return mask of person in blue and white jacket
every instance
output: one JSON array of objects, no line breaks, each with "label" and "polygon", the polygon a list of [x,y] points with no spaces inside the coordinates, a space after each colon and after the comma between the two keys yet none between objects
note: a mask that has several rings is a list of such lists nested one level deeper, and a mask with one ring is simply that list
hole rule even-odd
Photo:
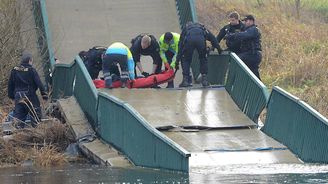
[{"label": "person in blue and white jacket", "polygon": [[114,79],[115,75],[112,71],[119,64],[121,70],[120,73],[120,79],[122,84],[122,88],[126,86],[126,82],[130,79],[131,80],[135,79],[135,75],[134,71],[135,65],[132,55],[128,47],[122,43],[118,42],[115,42],[108,47],[103,57],[103,61],[102,66],[105,83],[106,88],[112,88],[112,83]]}]

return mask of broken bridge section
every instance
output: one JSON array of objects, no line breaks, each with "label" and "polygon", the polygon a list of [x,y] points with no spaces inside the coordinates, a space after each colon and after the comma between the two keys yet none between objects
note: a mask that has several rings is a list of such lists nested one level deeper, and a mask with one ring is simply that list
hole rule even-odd
[{"label": "broken bridge section", "polygon": [[224,87],[220,87],[209,89],[178,89],[170,90],[163,89],[159,90],[153,89],[131,89],[133,90],[117,89],[112,90],[104,89],[101,90],[125,102],[130,105],[152,126],[156,128],[173,141],[192,154],[189,159],[189,167],[212,166],[230,164],[254,164],[277,163],[301,163],[297,157],[289,151],[286,147],[265,134],[256,127],[258,126],[241,111],[231,98]]}]

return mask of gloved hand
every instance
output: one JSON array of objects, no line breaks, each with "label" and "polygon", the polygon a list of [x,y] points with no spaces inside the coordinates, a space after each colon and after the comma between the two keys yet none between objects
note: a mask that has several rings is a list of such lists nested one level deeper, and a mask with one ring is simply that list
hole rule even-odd
[{"label": "gloved hand", "polygon": [[169,67],[172,69],[174,69],[176,66],[176,62],[172,62]]},{"label": "gloved hand", "polygon": [[222,51],[221,47],[219,47],[217,48],[218,54],[222,54],[223,49]]},{"label": "gloved hand", "polygon": [[121,75],[120,82],[121,80],[121,88],[125,88],[127,86],[127,82],[129,78],[128,75]]},{"label": "gloved hand", "polygon": [[146,72],[142,72],[142,74],[145,78],[146,77],[150,76],[150,74]]},{"label": "gloved hand", "polygon": [[170,64],[166,62],[165,65],[165,70],[171,69],[170,68]]},{"label": "gloved hand", "polygon": [[206,54],[209,55],[209,54],[212,49],[210,47],[206,47]]},{"label": "gloved hand", "polygon": [[233,37],[234,35],[234,33],[227,33],[224,38],[227,39],[229,39]]}]

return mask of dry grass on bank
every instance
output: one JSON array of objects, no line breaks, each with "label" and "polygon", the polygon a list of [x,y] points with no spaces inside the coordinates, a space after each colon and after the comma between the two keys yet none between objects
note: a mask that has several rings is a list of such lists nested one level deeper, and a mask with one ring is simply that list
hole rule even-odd
[{"label": "dry grass on bank", "polygon": [[[12,68],[19,62],[19,53],[21,46],[21,32],[20,32],[22,17],[21,13],[17,10],[20,10],[16,1],[8,0],[0,0],[0,23],[1,21],[0,28],[0,86],[7,86],[7,82],[9,77],[9,73]],[[0,92],[1,105],[9,103],[8,98],[6,98],[7,94],[7,89],[3,88]]]},{"label": "dry grass on bank", "polygon": [[13,0],[1,0],[0,3],[0,86],[4,86],[0,92],[0,105],[12,105],[10,100],[7,97],[7,85],[10,72],[13,67],[18,65],[20,61],[20,56],[23,51],[27,51],[33,54],[33,64],[35,68],[39,71],[39,75],[42,76],[41,70],[43,66],[37,53],[39,49],[37,45],[36,31],[39,30],[34,23],[33,15],[31,9],[33,9],[32,2],[31,0],[21,0],[17,1]]},{"label": "dry grass on bank", "polygon": [[[286,0],[282,1],[272,0],[238,0],[234,1],[226,0],[206,0],[202,1],[197,1],[197,13],[200,22],[206,25],[213,33],[217,34],[220,28],[228,23],[226,16],[230,12],[236,10],[242,15],[251,14],[255,15],[257,23],[262,32],[262,36],[263,58],[260,70],[262,80],[270,88],[275,85],[277,85],[283,88],[307,102],[321,113],[328,117],[328,69],[328,22],[325,22],[326,18],[316,11],[315,6],[307,7],[307,4],[302,4],[300,11],[300,17],[298,17],[294,1]],[[223,42],[220,44],[225,47]]]},{"label": "dry grass on bank", "polygon": [[67,162],[65,155],[63,153],[67,146],[74,141],[74,137],[68,127],[57,120],[54,119],[46,123],[41,124],[36,128],[28,128],[19,130],[13,134],[13,138],[7,142],[0,138],[0,165],[6,165],[11,164],[18,165],[22,164],[25,160],[31,160],[35,165],[44,166],[52,166],[61,165]]},{"label": "dry grass on bank", "polygon": [[[21,0],[17,1],[9,0],[1,0],[0,5],[0,85],[5,86],[0,92],[0,121],[4,123],[4,119],[13,108],[13,102],[8,99],[7,94],[7,85],[10,72],[13,67],[19,64],[21,53],[26,50],[34,54],[34,66],[39,72],[39,76],[41,73],[42,63],[40,62],[40,58],[36,52],[38,53],[36,33],[38,29],[34,24],[33,15],[31,9],[33,8],[30,0]],[[28,128],[21,130],[19,130],[12,135],[12,139],[8,140],[2,139],[2,129],[0,132],[0,166],[19,165],[27,160],[31,160],[35,165],[46,166],[60,165],[68,161],[63,154],[63,152],[68,145],[73,142],[73,137],[68,127],[57,120],[55,119],[48,122],[40,124],[37,128]],[[42,108],[46,105],[42,103]]]}]

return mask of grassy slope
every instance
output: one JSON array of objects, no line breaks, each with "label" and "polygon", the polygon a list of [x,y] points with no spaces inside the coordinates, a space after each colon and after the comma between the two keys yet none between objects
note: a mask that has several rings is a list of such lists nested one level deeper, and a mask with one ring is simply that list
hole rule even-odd
[{"label": "grassy slope", "polygon": [[[199,18],[199,22],[204,23],[213,33],[217,34],[220,28],[227,23],[226,15],[230,12],[234,10],[238,11],[241,15],[252,14],[256,16],[257,24],[262,32],[263,59],[261,64],[260,71],[263,82],[269,87],[277,85],[283,88],[307,102],[321,113],[327,117],[328,115],[328,52],[328,13],[320,13],[323,12],[328,12],[328,0],[322,0],[313,1],[305,0],[301,0],[302,4],[300,11],[300,18],[297,17],[294,1],[288,0],[279,1],[275,0],[236,0],[232,1],[228,0],[201,0],[197,1],[197,13]],[[221,43],[221,47],[225,47],[225,43]]]},{"label": "grassy slope", "polygon": [[18,8],[16,1],[8,0],[0,0],[0,23],[1,21],[0,28],[0,86],[2,86],[0,93],[0,106],[10,103],[7,97],[7,89],[6,89],[8,81],[10,71],[17,63],[19,61],[18,56],[19,56],[18,51],[20,48],[20,38],[21,40],[20,26],[21,16],[17,10]]}]

